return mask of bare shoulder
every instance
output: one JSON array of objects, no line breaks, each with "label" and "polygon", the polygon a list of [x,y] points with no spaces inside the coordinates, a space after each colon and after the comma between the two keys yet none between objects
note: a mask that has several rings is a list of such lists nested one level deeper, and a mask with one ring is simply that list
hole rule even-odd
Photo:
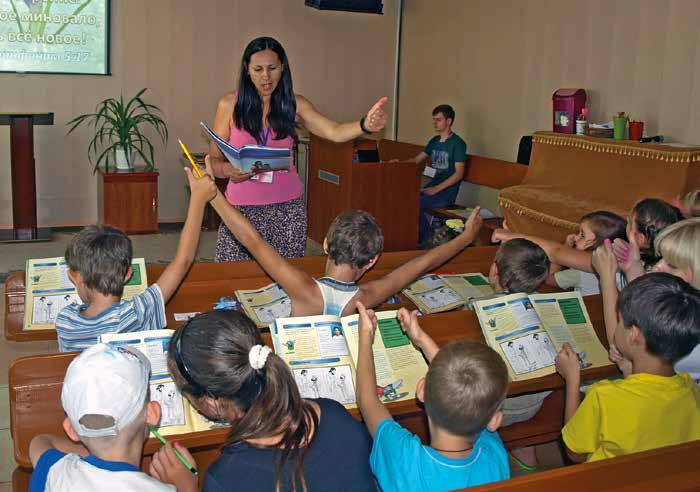
[{"label": "bare shoulder", "polygon": [[300,94],[295,94],[296,103],[297,107],[297,112],[303,117],[304,113],[314,109],[313,104],[304,96]]},{"label": "bare shoulder", "polygon": [[235,106],[237,99],[237,92],[229,92],[220,98],[218,104],[218,109],[223,110],[228,112],[232,112]]}]

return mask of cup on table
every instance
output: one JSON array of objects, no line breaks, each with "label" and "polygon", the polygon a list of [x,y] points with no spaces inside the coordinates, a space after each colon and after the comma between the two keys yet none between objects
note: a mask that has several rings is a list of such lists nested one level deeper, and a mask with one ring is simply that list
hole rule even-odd
[{"label": "cup on table", "polygon": [[640,121],[630,121],[628,130],[629,132],[629,140],[633,140],[637,141],[641,139],[643,135],[644,122]]},{"label": "cup on table", "polygon": [[625,136],[625,132],[628,120],[627,116],[613,116],[613,134],[615,140],[623,140]]}]

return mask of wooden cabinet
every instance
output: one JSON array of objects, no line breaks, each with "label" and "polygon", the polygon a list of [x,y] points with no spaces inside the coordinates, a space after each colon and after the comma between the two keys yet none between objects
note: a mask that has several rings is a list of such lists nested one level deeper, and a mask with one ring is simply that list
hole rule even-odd
[{"label": "wooden cabinet", "polygon": [[137,234],[156,233],[158,229],[158,172],[137,171],[131,172],[115,172],[105,173],[100,170],[100,178],[98,184],[98,203],[100,223],[116,227],[128,234]]}]

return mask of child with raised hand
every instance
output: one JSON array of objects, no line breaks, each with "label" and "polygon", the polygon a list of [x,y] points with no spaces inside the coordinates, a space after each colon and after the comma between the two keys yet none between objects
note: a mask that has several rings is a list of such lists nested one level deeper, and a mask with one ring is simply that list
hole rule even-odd
[{"label": "child with raised hand", "polygon": [[637,202],[630,215],[627,226],[627,235],[628,241],[617,239],[613,241],[613,251],[617,260],[619,268],[628,282],[638,277],[651,269],[659,260],[654,249],[654,242],[657,235],[665,228],[683,219],[681,211],[671,204],[659,199],[648,198]]},{"label": "child with raised hand", "polygon": [[615,327],[614,338],[615,345],[625,359],[630,361],[630,374],[624,379],[602,381],[594,384],[588,389],[584,401],[580,402],[580,364],[576,354],[567,342],[556,358],[556,367],[566,382],[565,426],[562,430],[562,437],[570,457],[575,461],[592,461],[700,439],[700,390],[687,373],[675,374],[673,364],[688,354],[700,339],[700,292],[678,277],[665,273],[650,273],[633,281],[621,291],[618,306],[621,322]]},{"label": "child with raised hand", "polygon": [[58,491],[127,490],[150,491],[175,491],[175,487],[157,480],[140,471],[144,443],[149,435],[149,426],[158,426],[161,414],[159,403],[148,400],[150,363],[138,350],[99,344],[86,350],[71,362],[63,383],[61,398],[66,415],[63,426],[68,438],[50,435],[37,435],[30,443],[29,453],[34,469],[29,488],[32,492],[45,490]]},{"label": "child with raised hand", "polygon": [[368,307],[376,306],[408,285],[420,276],[442,265],[473,242],[482,224],[479,207],[475,208],[466,222],[462,233],[451,241],[407,262],[383,277],[358,285],[357,281],[376,263],[383,249],[383,233],[376,221],[371,215],[363,211],[351,210],[336,217],[330,227],[324,242],[324,249],[328,255],[324,278],[315,279],[307,273],[291,264],[266,242],[251,223],[219,193],[211,203],[228,228],[245,247],[270,277],[282,287],[290,298],[292,306],[292,316],[303,316],[325,314],[343,316],[355,313],[358,300]]},{"label": "child with raised hand", "polygon": [[410,313],[405,309],[399,311],[398,317],[403,329],[416,346],[422,350],[430,364],[426,377],[420,380],[416,389],[416,397],[424,403],[430,431],[430,445],[423,445],[420,439],[399,425],[380,401],[376,391],[376,377],[372,349],[377,323],[376,315],[358,302],[359,322],[359,351],[357,369],[357,393],[358,405],[364,421],[374,439],[370,460],[370,465],[383,491],[437,491],[459,489],[509,478],[510,473],[506,451],[497,433],[502,417],[500,409],[506,394],[508,383],[507,367],[498,354],[486,345],[465,340],[453,342],[440,349],[418,324],[417,311]]},{"label": "child with raised hand", "polygon": [[606,211],[595,211],[581,217],[578,234],[570,234],[562,244],[546,239],[513,232],[505,228],[494,231],[492,238],[493,242],[508,241],[517,238],[525,238],[536,243],[545,250],[552,263],[547,284],[564,289],[573,288],[580,291],[582,296],[595,295],[600,292],[598,282],[591,265],[591,259],[592,251],[599,246],[607,239],[613,240],[626,238],[626,223],[624,219],[616,214]]},{"label": "child with raised hand", "polygon": [[213,198],[218,190],[210,176],[194,177],[190,169],[184,168],[192,192],[186,220],[182,230],[175,258],[165,269],[157,281],[144,292],[127,301],[122,299],[124,286],[133,274],[131,264],[133,253],[131,241],[121,230],[107,226],[89,226],[78,233],[72,240],[65,253],[69,277],[75,286],[83,303],[65,306],[58,315],[55,323],[60,351],[80,351],[96,343],[100,335],[107,333],[116,333],[160,329],[166,327],[165,305],[177,289],[191,266],[195,256],[199,240],[203,215],[206,203]]}]

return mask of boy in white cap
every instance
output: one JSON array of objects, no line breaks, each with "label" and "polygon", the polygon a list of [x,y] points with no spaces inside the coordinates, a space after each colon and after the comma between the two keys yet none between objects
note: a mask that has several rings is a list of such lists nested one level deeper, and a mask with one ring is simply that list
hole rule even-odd
[{"label": "boy in white cap", "polygon": [[67,417],[62,424],[67,436],[39,435],[31,440],[29,453],[34,468],[29,491],[80,491],[105,490],[174,491],[175,487],[162,483],[139,470],[144,442],[148,437],[150,425],[157,425],[160,419],[160,405],[148,400],[150,363],[138,350],[99,344],[91,347],[74,359],[67,370],[61,394],[62,404]]}]

